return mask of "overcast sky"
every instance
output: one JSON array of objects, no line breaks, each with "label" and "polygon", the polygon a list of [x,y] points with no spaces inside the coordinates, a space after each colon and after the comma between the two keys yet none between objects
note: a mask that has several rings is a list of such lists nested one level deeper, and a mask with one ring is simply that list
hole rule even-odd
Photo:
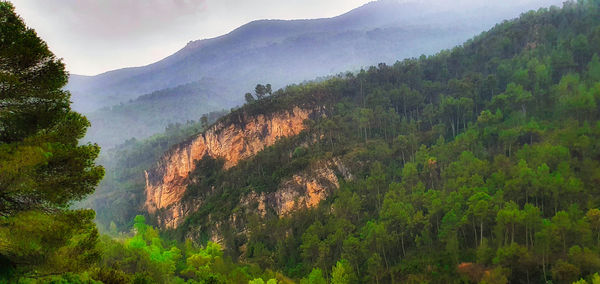
[{"label": "overcast sky", "polygon": [[[23,17],[27,25],[35,29],[58,57],[64,58],[68,70],[73,74],[92,75],[119,68],[145,65],[161,59],[180,49],[189,41],[214,37],[224,34],[250,21],[258,19],[300,19],[336,16],[371,1],[369,0],[12,0],[18,13]],[[433,7],[478,3],[494,0],[418,0],[431,2]],[[511,3],[532,1],[534,0],[502,0]],[[395,0],[405,2],[410,0]]]},{"label": "overcast sky", "polygon": [[166,57],[183,47],[188,41],[214,37],[224,34],[250,21],[258,19],[291,19],[329,17],[341,14],[368,2],[370,0],[12,0],[17,11],[29,26],[35,29],[58,57],[64,58],[68,70],[75,74],[92,75],[118,68],[145,65]]}]

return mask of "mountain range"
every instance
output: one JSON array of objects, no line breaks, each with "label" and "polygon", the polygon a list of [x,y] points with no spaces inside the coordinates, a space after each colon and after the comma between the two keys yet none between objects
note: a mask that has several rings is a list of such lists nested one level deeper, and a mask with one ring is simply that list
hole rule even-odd
[{"label": "mountain range", "polygon": [[[390,0],[380,0],[365,5],[337,17],[307,20],[259,20],[244,25],[223,36],[189,42],[184,48],[162,60],[146,66],[114,70],[94,76],[71,75],[67,89],[71,91],[75,109],[86,114],[93,124],[85,139],[96,142],[105,147],[111,147],[133,137],[144,138],[161,131],[170,124],[199,119],[205,113],[234,107],[243,102],[243,93],[253,89],[257,83],[270,83],[276,88],[291,84],[348,71],[359,71],[362,67],[384,62],[390,64],[405,58],[429,55],[442,49],[452,47],[503,20],[517,16],[522,11],[548,5],[558,1],[531,1],[512,6],[499,3],[482,3],[475,5],[461,5],[459,1],[455,6],[433,8],[423,2],[401,2]],[[129,131],[118,131],[125,124]]]}]

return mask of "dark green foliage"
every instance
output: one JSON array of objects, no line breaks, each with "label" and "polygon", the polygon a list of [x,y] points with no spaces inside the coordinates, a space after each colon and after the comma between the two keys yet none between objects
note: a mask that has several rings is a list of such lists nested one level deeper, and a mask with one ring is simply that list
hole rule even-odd
[{"label": "dark green foliage", "polygon": [[244,97],[245,97],[246,104],[247,103],[251,103],[255,101],[255,100],[252,94],[250,93],[246,93]]},{"label": "dark green foliage", "polygon": [[[91,193],[103,174],[102,168],[95,166],[93,162],[99,151],[96,145],[78,145],[78,139],[82,138],[89,123],[84,117],[72,111],[69,106],[69,93],[61,90],[67,79],[67,74],[62,63],[48,49],[46,45],[31,29],[27,29],[22,21],[14,12],[11,4],[4,2],[0,4],[0,15],[2,23],[0,50],[0,58],[3,63],[0,78],[2,89],[0,100],[0,172],[0,184],[2,188],[0,195],[0,216],[9,216],[25,210],[36,209],[49,210],[56,207],[64,208],[73,200],[78,200]],[[58,185],[62,190],[55,190]]]},{"label": "dark green foliage", "polygon": [[3,267],[0,281],[11,280],[19,276],[38,277],[49,275],[84,271],[98,259],[98,253],[95,248],[98,233],[93,222],[95,213],[91,210],[68,210],[69,206],[92,192],[104,174],[104,169],[94,163],[100,148],[94,144],[78,144],[89,125],[86,118],[70,109],[70,94],[62,90],[67,81],[68,75],[62,62],[49,51],[47,46],[32,29],[27,28],[10,3],[2,1],[0,5],[0,259]]}]

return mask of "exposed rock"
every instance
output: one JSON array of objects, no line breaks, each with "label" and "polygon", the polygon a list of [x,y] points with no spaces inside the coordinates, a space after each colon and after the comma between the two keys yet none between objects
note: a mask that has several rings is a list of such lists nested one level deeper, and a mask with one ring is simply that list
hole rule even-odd
[{"label": "exposed rock", "polygon": [[[165,154],[155,167],[145,172],[146,182],[146,196],[145,207],[151,215],[161,208],[161,215],[167,219],[158,221],[167,228],[174,228],[181,222],[189,210],[178,204],[181,200],[189,183],[188,175],[195,169],[196,161],[201,159],[207,155],[211,157],[224,159],[226,169],[233,167],[241,160],[251,157],[263,149],[276,143],[278,139],[296,135],[305,129],[304,121],[310,117],[316,110],[304,109],[296,107],[290,111],[283,111],[268,115],[261,115],[243,118],[239,125],[231,122],[225,123],[221,122],[213,126],[205,132],[184,143],[177,145]],[[315,193],[319,190],[315,188]]]},{"label": "exposed rock", "polygon": [[[338,189],[340,185],[338,176],[350,181],[353,177],[340,159],[336,158],[329,161],[323,161],[315,163],[307,169],[294,175],[290,178],[282,181],[278,188],[275,192],[267,193],[259,193],[252,191],[240,199],[238,211],[233,212],[229,220],[231,226],[236,227],[239,234],[247,234],[248,232],[244,222],[238,223],[239,218],[255,213],[264,218],[268,211],[273,212],[280,218],[285,217],[294,212],[305,209],[313,208],[319,205],[319,203],[329,197],[334,190]],[[211,239],[218,240],[222,240],[220,229],[221,223],[210,229]],[[239,250],[243,255],[246,249],[243,245]]]},{"label": "exposed rock", "polygon": [[189,202],[185,203],[179,202],[174,203],[165,208],[160,208],[158,211],[160,218],[157,219],[159,227],[164,228],[173,228],[177,227],[182,220],[191,213],[197,210],[201,205],[200,200],[195,202]]},{"label": "exposed rock", "polygon": [[299,209],[316,207],[321,201],[327,198],[331,190],[339,188],[339,184],[338,179],[334,172],[330,167],[330,163],[324,163],[319,165],[314,169],[308,172],[294,175],[290,180],[283,182],[279,189],[273,195],[273,206],[275,210],[280,217],[288,214]]},{"label": "exposed rock", "polygon": [[325,162],[318,162],[308,169],[300,173],[294,175],[281,183],[277,191],[268,194],[252,192],[244,197],[240,202],[241,206],[252,212],[256,212],[264,218],[268,208],[272,209],[280,217],[284,217],[292,212],[303,209],[316,207],[320,202],[328,197],[333,190],[339,188],[338,174],[347,180],[354,179],[349,171],[338,158]]},{"label": "exposed rock", "polygon": [[[267,198],[265,194],[261,193],[260,195],[255,192],[252,192],[240,201],[240,207],[241,207],[247,210],[253,211],[257,213],[263,218],[266,214],[266,202]],[[237,214],[233,214],[232,218],[234,223],[237,221]]]}]

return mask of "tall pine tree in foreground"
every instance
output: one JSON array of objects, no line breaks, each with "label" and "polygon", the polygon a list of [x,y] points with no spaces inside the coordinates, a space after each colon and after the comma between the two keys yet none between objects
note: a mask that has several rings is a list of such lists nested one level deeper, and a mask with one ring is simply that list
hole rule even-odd
[{"label": "tall pine tree in foreground", "polygon": [[54,55],[32,29],[27,28],[21,18],[15,14],[14,8],[9,2],[0,2],[0,277],[39,277],[47,275],[80,271],[97,258],[95,248],[97,233],[93,220],[95,213],[91,210],[70,210],[69,206],[92,192],[105,173],[103,168],[94,164],[100,148],[92,144],[80,145],[77,141],[83,137],[89,124],[88,119],[70,109],[70,94],[62,89],[69,79],[64,64]]}]

